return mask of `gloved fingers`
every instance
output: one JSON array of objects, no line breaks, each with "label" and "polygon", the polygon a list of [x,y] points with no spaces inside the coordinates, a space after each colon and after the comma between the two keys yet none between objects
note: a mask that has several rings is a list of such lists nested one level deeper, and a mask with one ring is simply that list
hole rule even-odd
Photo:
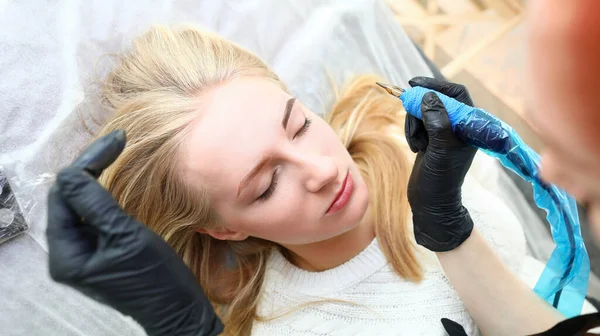
[{"label": "gloved fingers", "polygon": [[116,130],[96,140],[68,167],[59,172],[57,179],[57,184],[65,201],[75,212],[78,216],[84,218],[86,223],[96,230],[107,232],[119,229],[112,227],[112,222],[117,218],[121,218],[126,215],[119,206],[115,199],[95,180],[121,153],[126,143],[125,132],[121,130]]},{"label": "gloved fingers", "polygon": [[57,185],[53,185],[50,190],[48,197],[48,216],[46,234],[48,239],[49,255],[49,269],[51,277],[56,281],[65,281],[74,278],[77,273],[89,258],[95,249],[97,239],[91,232],[81,225],[80,218],[69,206],[64,200]]},{"label": "gloved fingers", "polygon": [[449,319],[446,318],[442,318],[441,321],[442,324],[449,336],[468,336],[466,332],[462,326],[458,323]]},{"label": "gloved fingers", "polygon": [[95,178],[99,177],[103,170],[113,163],[123,150],[126,143],[126,138],[124,130],[116,130],[96,140],[86,149],[79,156],[70,166],[73,167],[85,170]]},{"label": "gloved fingers", "polygon": [[429,137],[429,142],[446,142],[455,139],[447,111],[443,103],[436,93],[432,92],[429,92],[424,95],[421,105],[421,112],[423,120],[423,123]]},{"label": "gloved fingers", "polygon": [[79,223],[80,218],[68,205],[62,198],[58,187],[55,183],[49,190],[47,202],[48,209],[47,220],[48,224],[46,229],[46,233],[55,237],[59,237],[66,231],[81,225]]},{"label": "gloved fingers", "polygon": [[76,214],[84,219],[84,223],[89,225],[99,232],[108,233],[120,233],[133,230],[135,228],[117,224],[124,224],[135,221],[125,220],[129,218],[109,192],[98,183],[93,176],[83,170],[74,167],[70,167],[62,170],[57,177],[57,183],[61,193],[66,203],[73,209]]},{"label": "gloved fingers", "polygon": [[470,106],[474,106],[473,102],[468,91],[464,85],[454,83],[443,80],[420,76],[412,78],[409,82],[410,87],[418,86],[430,89],[444,94],[461,102]]},{"label": "gloved fingers", "polygon": [[405,136],[407,140],[409,146],[411,150],[415,153],[420,151],[424,151],[427,147],[428,143],[428,137],[423,122],[419,119],[407,113],[405,119]]}]

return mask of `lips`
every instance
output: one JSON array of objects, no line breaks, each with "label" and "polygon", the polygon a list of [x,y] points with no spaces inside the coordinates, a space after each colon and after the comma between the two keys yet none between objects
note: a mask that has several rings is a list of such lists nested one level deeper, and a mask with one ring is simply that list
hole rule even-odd
[{"label": "lips", "polygon": [[326,213],[326,215],[330,215],[338,212],[347,204],[351,197],[354,189],[354,182],[350,173],[348,172],[344,180],[340,189],[337,193],[329,208]]}]

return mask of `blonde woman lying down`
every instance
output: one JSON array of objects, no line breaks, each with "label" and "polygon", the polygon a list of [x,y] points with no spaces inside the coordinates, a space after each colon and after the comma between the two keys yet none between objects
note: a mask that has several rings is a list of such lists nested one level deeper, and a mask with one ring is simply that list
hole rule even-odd
[{"label": "blonde woman lying down", "polygon": [[[476,227],[468,239],[455,250],[435,255],[414,243],[407,188],[414,158],[403,137],[404,112],[398,102],[376,86],[374,76],[359,76],[346,86],[325,118],[321,118],[289,94],[277,75],[253,53],[220,37],[189,26],[175,27],[156,27],[136,39],[130,51],[123,53],[103,84],[103,98],[112,116],[99,135],[118,129],[126,130],[128,144],[119,158],[99,179],[126,211],[165,239],[194,273],[225,325],[227,335],[446,335],[440,319],[449,318],[464,326],[468,334],[522,334],[552,326],[559,317],[549,306],[536,313],[527,309],[540,300],[508,270],[518,270],[524,257],[524,238],[517,220],[502,202],[467,178],[463,201]],[[524,308],[513,309],[515,302]]]}]

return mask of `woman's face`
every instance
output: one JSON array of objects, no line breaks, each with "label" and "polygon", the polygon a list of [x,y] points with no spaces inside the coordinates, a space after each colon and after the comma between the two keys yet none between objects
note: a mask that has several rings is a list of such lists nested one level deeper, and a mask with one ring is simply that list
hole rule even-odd
[{"label": "woman's face", "polygon": [[219,239],[240,240],[252,236],[288,245],[306,244],[326,240],[341,234],[357,226],[365,214],[368,206],[368,193],[366,185],[348,152],[328,124],[271,81],[253,77],[243,77],[218,86],[202,94],[198,104],[198,118],[190,127],[190,133],[184,144],[181,158],[185,181],[208,193],[213,207],[223,219],[224,227],[206,232]]}]

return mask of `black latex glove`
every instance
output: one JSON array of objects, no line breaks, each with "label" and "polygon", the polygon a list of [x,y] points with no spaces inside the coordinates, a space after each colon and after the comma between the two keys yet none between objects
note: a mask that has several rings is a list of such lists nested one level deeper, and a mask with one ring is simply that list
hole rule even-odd
[{"label": "black latex glove", "polygon": [[[600,313],[592,313],[589,314],[578,316],[562,321],[549,330],[529,336],[574,336],[595,335],[587,332],[594,328],[600,326]],[[445,329],[449,336],[468,336],[462,326],[456,322],[442,317],[441,321]]]},{"label": "black latex glove", "polygon": [[462,326],[458,323],[452,320],[446,318],[442,318],[441,321],[442,324],[449,336],[468,336],[466,332]]},{"label": "black latex glove", "polygon": [[597,334],[588,333],[590,330],[600,326],[600,313],[592,313],[590,314],[582,315],[578,316],[562,321],[552,328],[546,331],[530,336],[559,336],[570,335],[581,336],[588,335],[592,336]]},{"label": "black latex glove", "polygon": [[217,335],[223,331],[223,326],[192,273],[166,242],[141,223],[126,214],[111,195],[94,180],[118,157],[125,145],[125,132],[116,131],[96,141],[68,167],[58,174],[56,183],[51,187],[48,198],[48,223],[46,232],[48,241],[50,275],[55,281],[71,286],[84,294],[133,318],[151,335]]},{"label": "black latex glove", "polygon": [[[405,125],[406,138],[411,148],[417,155],[408,186],[408,199],[412,209],[414,230],[416,242],[432,251],[438,252],[449,251],[457,247],[469,237],[473,228],[473,223],[467,209],[463,207],[461,190],[465,175],[470,167],[477,149],[466,144],[454,136],[447,112],[442,102],[435,93],[430,92],[425,95],[421,105],[422,121],[408,115]],[[424,77],[417,77],[408,82],[413,86],[421,86],[443,93],[464,103],[472,105],[472,101],[464,86]]]}]

